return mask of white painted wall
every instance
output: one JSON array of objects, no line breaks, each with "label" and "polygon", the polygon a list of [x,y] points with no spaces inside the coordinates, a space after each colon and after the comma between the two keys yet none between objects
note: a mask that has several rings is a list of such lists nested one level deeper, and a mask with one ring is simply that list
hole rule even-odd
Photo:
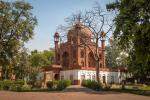
[{"label": "white painted wall", "polygon": [[[61,71],[60,73],[60,77],[64,76],[63,77],[63,79],[72,79],[69,77],[73,76],[73,80],[78,80],[82,81],[83,79],[87,79],[96,80],[96,71],[88,70],[68,70],[64,71]],[[103,77],[104,75],[105,77],[106,83],[112,83],[110,82],[119,83],[121,81],[119,77],[120,76],[120,72],[114,72],[100,71],[100,79],[102,83]]]},{"label": "white painted wall", "polygon": [[60,79],[63,75],[64,79],[66,79],[70,80],[71,75],[72,77],[73,75],[72,79],[73,77],[73,80],[78,80],[78,70],[68,70],[64,71],[60,71]]},{"label": "white painted wall", "polygon": [[[60,71],[60,79],[63,78],[63,79],[72,80],[78,80],[82,81],[83,80],[83,76],[85,76],[84,79],[87,79],[96,80],[96,71],[88,70],[79,70],[75,69],[77,70],[72,70]],[[120,77],[120,75],[122,76],[120,72],[114,72],[100,71],[100,76],[99,74],[101,82],[103,82],[102,79],[103,81],[103,76],[105,76],[106,83],[113,83],[111,82],[117,83],[121,83],[121,81],[125,78]],[[53,80],[55,73],[52,72],[54,71],[47,71],[49,72],[44,72],[40,74],[39,75],[39,79],[41,79],[41,77],[44,77],[44,73],[46,74],[46,78],[45,82],[52,80]]]}]

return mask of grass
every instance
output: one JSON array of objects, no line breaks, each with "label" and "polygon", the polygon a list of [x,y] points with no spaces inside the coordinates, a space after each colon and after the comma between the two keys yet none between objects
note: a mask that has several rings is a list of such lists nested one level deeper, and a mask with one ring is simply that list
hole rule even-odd
[{"label": "grass", "polygon": [[[127,85],[126,84],[125,89],[121,89],[121,86],[116,86],[117,88],[114,88],[115,86],[109,90],[110,91],[120,92],[125,93],[130,93],[139,95],[150,96],[150,86],[144,85]],[[119,87],[120,88],[118,88],[118,87]]]},{"label": "grass", "polygon": [[108,91],[113,91],[117,92],[126,93],[136,94],[139,95],[150,96],[150,91],[143,90],[139,90],[127,89],[111,89]]},{"label": "grass", "polygon": [[150,91],[150,86],[144,86],[140,88],[142,89],[140,90],[146,90]]},{"label": "grass", "polygon": [[38,88],[34,88],[28,91],[20,91],[23,92],[45,92],[56,91],[56,89],[44,89]]},{"label": "grass", "polygon": [[[61,90],[58,90],[58,89],[47,89],[47,88],[43,88],[42,90],[41,88],[34,88],[30,90],[12,91],[12,90],[7,90],[7,91],[12,91],[12,92],[60,92]],[[2,91],[6,91],[6,90],[2,90]],[[1,91],[1,90],[0,90]]]}]

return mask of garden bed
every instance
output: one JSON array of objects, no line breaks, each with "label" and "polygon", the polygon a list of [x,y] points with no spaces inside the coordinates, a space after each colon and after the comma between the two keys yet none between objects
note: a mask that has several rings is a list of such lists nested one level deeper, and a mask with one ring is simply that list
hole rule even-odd
[{"label": "garden bed", "polygon": [[71,85],[71,81],[69,80],[52,81],[48,81],[47,84],[47,88],[37,88],[27,84],[24,84],[25,82],[21,80],[15,81],[7,80],[3,80],[5,81],[0,81],[0,90],[14,91],[17,92],[41,92],[56,91],[60,91],[64,89],[70,85]]}]

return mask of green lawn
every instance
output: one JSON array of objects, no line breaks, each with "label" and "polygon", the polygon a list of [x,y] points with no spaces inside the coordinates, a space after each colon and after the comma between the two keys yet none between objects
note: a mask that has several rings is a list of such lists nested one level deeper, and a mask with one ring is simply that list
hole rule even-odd
[{"label": "green lawn", "polygon": [[113,85],[111,89],[109,90],[118,92],[131,93],[141,95],[150,96],[150,86],[146,85],[127,85],[126,84],[125,89],[121,89],[121,85]]},{"label": "green lawn", "polygon": [[142,87],[141,90],[149,90],[150,92],[150,86],[145,86],[147,87]]}]

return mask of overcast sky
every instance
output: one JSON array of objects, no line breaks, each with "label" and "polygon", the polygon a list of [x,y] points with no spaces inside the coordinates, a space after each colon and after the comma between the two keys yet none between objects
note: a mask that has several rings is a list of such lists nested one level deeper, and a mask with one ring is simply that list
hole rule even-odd
[{"label": "overcast sky", "polygon": [[[106,4],[112,2],[112,0],[23,0],[30,2],[33,7],[34,7],[33,12],[33,14],[37,17],[38,21],[38,24],[35,29],[35,34],[33,38],[33,39],[28,42],[27,42],[25,46],[31,51],[36,49],[41,51],[43,50],[47,50],[52,47],[54,46],[53,37],[54,34],[57,28],[60,24],[64,24],[65,23],[64,19],[69,16],[73,13],[78,12],[78,11],[92,8],[94,5],[95,1],[98,1],[102,7],[105,7]],[[8,1],[15,1],[13,0],[5,0]]]}]

